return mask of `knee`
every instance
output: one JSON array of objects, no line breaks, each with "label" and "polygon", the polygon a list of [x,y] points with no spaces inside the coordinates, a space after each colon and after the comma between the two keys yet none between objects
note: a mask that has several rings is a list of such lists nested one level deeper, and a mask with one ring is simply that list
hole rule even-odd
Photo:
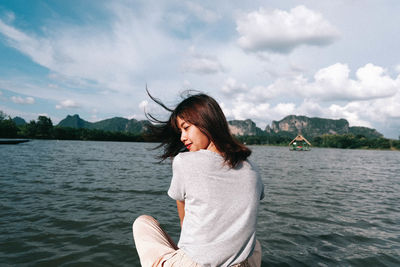
[{"label": "knee", "polygon": [[152,216],[148,215],[142,215],[137,218],[136,219],[133,223],[132,227],[133,233],[135,236],[135,232],[140,231],[139,229],[144,229],[142,228],[150,224],[151,223],[157,222]]}]

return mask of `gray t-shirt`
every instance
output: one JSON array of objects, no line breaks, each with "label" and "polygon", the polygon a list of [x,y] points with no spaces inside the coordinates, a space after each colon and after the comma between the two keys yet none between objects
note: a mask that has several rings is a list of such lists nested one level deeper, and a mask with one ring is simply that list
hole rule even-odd
[{"label": "gray t-shirt", "polygon": [[259,202],[264,196],[264,188],[259,173],[253,165],[247,160],[234,169],[225,164],[223,158],[218,154],[208,150],[200,150],[195,152],[187,152],[178,154],[173,161],[173,175],[168,194],[172,199],[185,201],[185,215],[178,245],[184,252],[196,262],[206,267],[217,266],[228,266],[242,262],[251,255],[255,246],[255,237]]}]

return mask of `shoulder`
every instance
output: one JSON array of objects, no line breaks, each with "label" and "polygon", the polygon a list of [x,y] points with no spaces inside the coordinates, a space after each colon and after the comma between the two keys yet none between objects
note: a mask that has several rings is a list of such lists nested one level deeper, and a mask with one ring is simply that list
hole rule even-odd
[{"label": "shoulder", "polygon": [[189,164],[190,166],[195,158],[191,154],[195,152],[182,152],[175,156],[172,163],[173,170],[175,171],[183,168],[186,169]]},{"label": "shoulder", "polygon": [[223,157],[218,154],[217,153],[206,150],[198,150],[200,151],[192,152],[183,152],[178,154],[173,160],[173,167],[175,168],[183,166],[186,168],[189,166],[192,167],[197,165],[198,166],[205,166],[209,163],[216,163],[223,162]]},{"label": "shoulder", "polygon": [[190,155],[195,152],[182,152],[180,153],[174,157],[173,162],[173,166],[177,166],[182,165],[189,160],[193,160],[194,159],[193,155]]},{"label": "shoulder", "polygon": [[202,150],[197,151],[193,152],[182,152],[180,153],[176,156],[175,157],[173,161],[179,162],[187,160],[202,160],[209,159],[211,160],[220,159],[218,158],[223,159],[220,155],[214,152],[210,152],[212,151],[202,149]]}]

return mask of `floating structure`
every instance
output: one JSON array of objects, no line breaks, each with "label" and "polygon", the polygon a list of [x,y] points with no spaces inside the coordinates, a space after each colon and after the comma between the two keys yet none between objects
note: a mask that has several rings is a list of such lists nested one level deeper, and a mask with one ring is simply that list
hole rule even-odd
[{"label": "floating structure", "polygon": [[0,139],[0,145],[5,144],[17,144],[27,142],[31,140],[28,139]]},{"label": "floating structure", "polygon": [[289,144],[289,149],[293,151],[309,151],[311,146],[311,143],[304,137],[300,134],[299,133]]}]

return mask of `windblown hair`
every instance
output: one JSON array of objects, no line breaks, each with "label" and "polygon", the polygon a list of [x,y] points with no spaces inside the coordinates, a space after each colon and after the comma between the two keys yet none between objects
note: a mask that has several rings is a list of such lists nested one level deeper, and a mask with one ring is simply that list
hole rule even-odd
[{"label": "windblown hair", "polygon": [[175,109],[171,109],[164,105],[160,100],[155,98],[147,91],[148,94],[152,100],[171,113],[170,118],[166,121],[162,121],[157,119],[146,111],[146,117],[153,123],[149,128],[149,136],[155,140],[162,142],[157,148],[163,147],[163,153],[158,157],[163,160],[167,158],[175,157],[177,154],[186,150],[186,148],[180,139],[181,133],[176,121],[178,117],[189,123],[194,125],[213,142],[215,146],[222,154],[227,164],[231,167],[235,167],[250,156],[251,150],[239,142],[231,135],[226,118],[222,110],[216,101],[211,97],[203,93],[190,95],[177,105]]}]

